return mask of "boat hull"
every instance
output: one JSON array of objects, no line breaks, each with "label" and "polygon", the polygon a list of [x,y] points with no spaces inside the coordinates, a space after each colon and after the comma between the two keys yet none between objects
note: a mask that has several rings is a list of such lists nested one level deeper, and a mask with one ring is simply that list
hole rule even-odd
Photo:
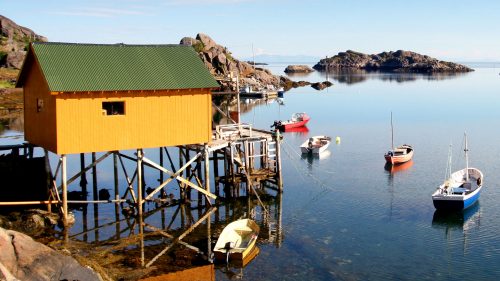
[{"label": "boat hull", "polygon": [[457,211],[463,210],[468,208],[476,203],[480,196],[480,190],[473,195],[473,196],[466,198],[468,199],[462,198],[455,198],[457,199],[447,198],[433,197],[433,203],[434,207],[438,210],[442,210]]},{"label": "boat hull", "polygon": [[434,193],[432,196],[434,206],[437,210],[456,211],[467,209],[478,201],[482,188],[483,176],[482,172],[474,168],[469,168],[469,175],[472,180],[466,183],[470,185],[476,184],[476,187],[469,192],[453,192],[449,194],[445,192],[446,188],[453,190],[457,189],[460,191],[464,189],[460,186],[464,182],[462,180],[465,174],[465,169],[456,172],[451,175],[449,186],[445,188],[446,183],[442,184]]},{"label": "boat hull", "polygon": [[226,226],[219,237],[214,248],[214,255],[216,260],[221,261],[226,261],[226,259],[230,261],[240,261],[246,258],[252,251],[255,246],[258,234],[260,230],[259,226],[252,220],[246,219],[241,219],[233,222]]},{"label": "boat hull", "polygon": [[388,153],[385,154],[384,157],[386,161],[387,164],[396,165],[408,162],[408,161],[412,160],[412,159],[414,152],[412,147],[408,146],[404,146],[404,148],[409,150],[406,154],[400,155],[396,155]]},{"label": "boat hull", "polygon": [[293,123],[285,124],[281,124],[283,125],[277,127],[279,130],[284,131],[291,130],[291,129],[303,127],[309,122],[310,118],[309,118]]},{"label": "boat hull", "polygon": [[[328,147],[331,141],[330,142],[330,137],[324,136],[314,136],[307,140],[300,146],[301,152],[303,154],[320,154],[325,151]],[[310,141],[311,139],[313,144],[313,146],[309,145]]]}]

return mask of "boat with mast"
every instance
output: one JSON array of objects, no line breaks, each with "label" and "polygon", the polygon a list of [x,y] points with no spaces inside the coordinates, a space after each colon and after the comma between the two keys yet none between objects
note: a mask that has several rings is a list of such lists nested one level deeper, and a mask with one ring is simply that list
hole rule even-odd
[{"label": "boat with mast", "polygon": [[473,205],[479,198],[483,183],[483,173],[478,169],[469,167],[468,158],[468,151],[467,134],[464,132],[465,146],[464,144],[465,160],[465,168],[455,172],[451,173],[451,145],[450,147],[447,171],[447,176],[443,184],[442,183],[432,195],[433,203],[437,210],[458,211],[463,210]]},{"label": "boat with mast", "polygon": [[392,111],[391,113],[391,148],[388,152],[384,154],[384,158],[385,158],[387,164],[392,165],[399,164],[407,162],[412,159],[414,151],[412,146],[407,144],[404,144],[395,148],[394,145],[394,135],[393,124]]}]

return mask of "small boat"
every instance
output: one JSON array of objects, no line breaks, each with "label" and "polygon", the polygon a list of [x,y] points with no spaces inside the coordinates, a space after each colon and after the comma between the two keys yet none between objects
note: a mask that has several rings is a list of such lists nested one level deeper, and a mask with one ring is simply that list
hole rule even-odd
[{"label": "small boat", "polygon": [[450,148],[449,157],[447,170],[448,174],[448,178],[437,189],[432,195],[433,203],[437,210],[457,211],[466,209],[474,204],[479,198],[483,182],[483,174],[478,168],[472,168],[468,166],[468,158],[467,137],[464,133],[465,141],[465,150],[464,148],[465,155],[466,167],[451,174],[451,145]]},{"label": "small boat", "polygon": [[253,220],[247,219],[242,219],[229,223],[223,230],[216,243],[214,250],[215,260],[225,260],[227,264],[230,261],[242,261],[251,253],[255,245],[260,229],[260,228]]},{"label": "small boat", "polygon": [[404,144],[395,148],[394,147],[394,138],[392,116],[392,111],[391,114],[391,150],[384,154],[384,158],[385,158],[387,164],[394,165],[404,163],[409,161],[412,159],[414,150],[412,146],[407,144]]},{"label": "small boat", "polygon": [[302,127],[306,125],[309,122],[310,118],[306,113],[302,112],[303,113],[294,113],[291,118],[291,119],[284,121],[278,120],[280,121],[274,121],[274,124],[270,127],[275,127],[275,128],[280,130],[281,131],[285,131],[294,128]]},{"label": "small boat", "polygon": [[326,150],[331,142],[331,138],[327,136],[315,136],[311,137],[303,143],[300,147],[303,154],[319,154]]}]

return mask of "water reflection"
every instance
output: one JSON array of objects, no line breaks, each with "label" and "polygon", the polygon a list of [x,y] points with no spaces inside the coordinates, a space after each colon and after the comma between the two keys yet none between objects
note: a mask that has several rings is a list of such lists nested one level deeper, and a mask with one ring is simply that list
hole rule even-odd
[{"label": "water reflection", "polygon": [[329,150],[326,150],[318,154],[306,153],[302,153],[301,156],[302,159],[306,160],[309,165],[311,168],[314,161],[318,161],[324,159],[326,159],[330,157],[331,153]]},{"label": "water reflection", "polygon": [[284,133],[296,135],[302,136],[300,135],[306,135],[309,131],[308,127],[306,126],[301,126],[303,127],[298,127],[286,129],[282,132]]},{"label": "water reflection", "polygon": [[393,164],[387,163],[385,164],[384,169],[392,176],[397,173],[407,170],[413,166],[413,160],[411,160],[409,161],[401,164],[395,165],[391,165]]},{"label": "water reflection", "polygon": [[372,71],[368,71],[360,69],[344,69],[340,70],[336,70],[327,72],[320,73],[326,78],[330,78],[335,80],[339,82],[339,83],[352,84],[363,82],[369,79],[377,79],[388,82],[398,82],[396,83],[409,82],[419,80],[444,80],[457,78],[468,74],[466,73],[408,73],[390,72]]},{"label": "water reflection", "polygon": [[477,203],[470,207],[465,210],[457,212],[435,211],[433,216],[432,223],[432,227],[438,229],[443,229],[445,238],[447,242],[453,242],[453,234],[458,234],[462,235],[462,241],[463,253],[466,254],[468,248],[469,240],[471,233],[474,229],[479,229],[480,225],[481,215],[480,205],[478,201]]},{"label": "water reflection", "polygon": [[[86,251],[89,256],[105,265],[106,270],[120,271],[115,280],[136,274],[138,280],[145,277],[162,276],[170,272],[211,264],[212,260],[212,250],[221,232],[228,223],[241,218],[250,218],[257,222],[261,229],[256,245],[274,245],[279,248],[284,238],[281,227],[282,195],[278,193],[274,195],[266,193],[266,189],[262,188],[258,189],[263,206],[255,198],[243,197],[232,200],[218,202],[214,206],[205,208],[197,208],[189,204],[181,204],[177,202],[167,205],[161,205],[151,202],[145,204],[145,212],[143,216],[128,216],[119,211],[124,209],[118,204],[112,204],[115,208],[116,218],[111,218],[109,205],[99,205],[99,212],[92,213],[92,208],[85,207],[74,212],[83,212],[77,216],[77,224],[73,226],[72,230],[77,232],[69,235],[72,241],[81,241],[86,243],[80,251]],[[259,250],[257,246],[244,261],[218,266],[216,271],[223,273],[224,278],[217,279],[231,279],[242,275],[245,267],[258,257]],[[200,267],[200,270],[213,275],[208,269]],[[203,280],[213,280],[207,275]],[[93,220],[87,216],[93,216]]]},{"label": "water reflection", "polygon": [[[396,83],[409,82],[419,80],[444,80],[458,78],[466,75],[469,73],[454,73],[450,72],[432,73],[411,73],[395,72],[373,71],[369,71],[362,69],[334,69],[336,70],[324,71],[319,71],[314,75],[318,75],[325,80],[333,80],[343,84],[354,84],[376,79],[388,82],[398,82]],[[291,78],[306,78],[313,73],[303,73],[301,74],[287,74]]]}]

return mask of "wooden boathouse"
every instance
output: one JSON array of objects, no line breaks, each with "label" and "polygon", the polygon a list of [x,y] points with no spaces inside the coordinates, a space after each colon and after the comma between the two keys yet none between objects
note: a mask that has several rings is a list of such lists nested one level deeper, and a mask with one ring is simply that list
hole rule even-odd
[{"label": "wooden boathouse", "polygon": [[[52,196],[49,202],[60,202],[66,223],[68,209],[67,186],[92,168],[94,176],[96,165],[109,156],[113,156],[115,185],[115,202],[122,202],[129,197],[138,207],[138,213],[142,215],[142,203],[151,199],[170,183],[178,182],[181,191],[181,198],[192,189],[198,190],[199,202],[203,195],[209,205],[211,199],[216,199],[219,193],[218,186],[212,193],[210,181],[210,160],[213,164],[215,183],[234,184],[246,181],[248,193],[254,181],[269,179],[281,188],[281,173],[279,157],[279,143],[270,132],[256,130],[248,125],[238,124],[212,127],[212,90],[220,87],[191,46],[177,45],[150,45],[47,43],[32,43],[18,78],[17,86],[24,89],[24,107],[25,139],[31,144],[44,148],[48,159],[48,151],[60,156],[58,164],[54,170],[48,164],[52,178]],[[143,176],[145,166],[160,171],[160,184],[145,194]],[[67,175],[66,158],[67,154],[81,154],[81,172],[71,177]],[[159,164],[144,155],[145,148],[160,148]],[[174,166],[167,147],[178,147],[179,167]],[[127,173],[122,158],[136,162],[135,172]],[[125,191],[121,194],[118,172],[121,163],[125,181]],[[85,165],[83,153],[92,153],[92,163]],[[224,172],[219,176],[219,160],[223,160]],[[168,170],[164,164],[164,153],[171,163]],[[135,150],[133,157],[119,150]],[[94,203],[102,202],[97,197],[94,189]],[[97,159],[96,152],[103,154]],[[55,183],[60,176],[60,185]]]}]

